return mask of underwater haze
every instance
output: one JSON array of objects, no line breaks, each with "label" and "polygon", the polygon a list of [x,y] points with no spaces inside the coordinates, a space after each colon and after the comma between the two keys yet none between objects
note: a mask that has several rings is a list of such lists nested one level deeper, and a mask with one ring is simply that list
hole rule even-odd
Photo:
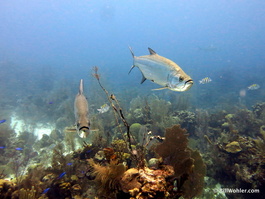
[{"label": "underwater haze", "polygon": [[[202,194],[200,198],[236,198],[236,194],[226,193],[220,194],[213,190],[224,188],[240,188],[261,190],[254,193],[257,198],[265,196],[261,189],[265,184],[264,154],[265,148],[265,84],[264,80],[265,68],[265,1],[261,0],[188,0],[77,0],[11,0],[0,2],[0,155],[0,181],[8,178],[13,191],[23,188],[30,195],[31,186],[22,180],[33,164],[49,165],[40,169],[43,173],[42,177],[52,173],[53,177],[47,181],[36,177],[35,186],[36,199],[44,195],[50,198],[68,198],[104,197],[109,194],[111,198],[146,197],[145,193],[138,192],[133,194],[122,186],[116,189],[117,185],[110,190],[102,189],[108,185],[98,181],[98,171],[83,176],[76,174],[74,168],[89,167],[82,160],[94,159],[88,164],[95,169],[113,164],[106,154],[119,149],[116,139],[123,139],[127,148],[123,152],[137,158],[144,145],[148,148],[143,151],[142,162],[148,162],[154,155],[166,158],[164,154],[155,153],[145,142],[151,132],[160,143],[164,140],[166,128],[172,127],[172,132],[181,132],[175,125],[187,130],[191,157],[195,160],[195,149],[199,151],[207,169],[204,183],[206,188],[198,188],[194,195],[188,195],[188,188],[177,187],[176,179],[182,177],[175,175],[171,182],[173,189],[166,187],[167,193],[172,198],[180,197],[191,198]],[[128,74],[133,64],[133,58],[129,46],[137,57],[150,54],[148,48],[178,64],[193,81],[192,87],[183,93],[165,89],[159,90],[162,86],[147,79],[141,84],[143,72],[141,68],[136,67]],[[84,80],[84,92],[89,108],[90,135],[85,139],[79,138],[76,132],[76,114],[74,108],[74,101],[79,89],[80,78]],[[89,184],[94,178],[101,187],[99,194],[96,187],[88,188],[81,184],[85,177]],[[123,156],[115,159],[115,166],[127,161]],[[131,127],[131,137],[126,138],[126,124]],[[72,188],[61,189],[61,183],[70,183]],[[133,163],[124,169],[143,167]],[[0,191],[0,196],[11,197],[9,192],[4,193]],[[250,198],[251,195],[239,193],[241,198]],[[99,154],[107,156],[99,160],[95,157]],[[11,160],[10,156],[20,160],[20,164]],[[58,164],[62,159],[67,166],[63,167]],[[223,164],[213,165],[213,162],[228,162]],[[71,159],[69,154],[75,154],[75,160]],[[220,159],[214,157],[216,153],[220,153]],[[72,186],[79,184],[78,191]],[[141,145],[137,154],[137,143]],[[159,164],[171,165],[165,161]],[[60,195],[53,195],[60,190]],[[254,168],[248,165],[259,165]],[[149,196],[157,195],[150,192]],[[244,153],[250,156],[240,156]],[[123,177],[118,176],[114,181]],[[161,189],[156,192],[161,194]]]}]

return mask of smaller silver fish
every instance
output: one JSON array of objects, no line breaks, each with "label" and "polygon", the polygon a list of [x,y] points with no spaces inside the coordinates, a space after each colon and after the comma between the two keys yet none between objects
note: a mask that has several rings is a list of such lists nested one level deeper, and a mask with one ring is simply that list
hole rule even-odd
[{"label": "smaller silver fish", "polygon": [[81,78],[80,82],[79,91],[75,98],[74,106],[75,112],[76,124],[76,128],[78,135],[82,138],[86,138],[90,132],[90,122],[88,116],[88,103],[86,98],[83,94],[83,81]]},{"label": "smaller silver fish", "polygon": [[96,110],[100,112],[98,113],[104,113],[108,111],[110,107],[109,105],[105,104],[101,106],[100,109],[98,109]]},{"label": "smaller silver fish", "polygon": [[260,85],[256,84],[253,84],[247,87],[249,91],[250,90],[256,90],[260,88]]},{"label": "smaller silver fish", "polygon": [[200,80],[199,79],[199,84],[206,84],[211,82],[213,80],[211,78],[207,77],[204,78]]}]

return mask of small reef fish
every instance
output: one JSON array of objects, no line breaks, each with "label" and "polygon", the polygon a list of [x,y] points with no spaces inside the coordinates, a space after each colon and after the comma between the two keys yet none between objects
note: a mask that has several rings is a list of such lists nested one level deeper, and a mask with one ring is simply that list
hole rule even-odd
[{"label": "small reef fish", "polygon": [[211,82],[213,80],[211,78],[207,77],[204,78],[200,80],[199,79],[199,84],[206,84]]},{"label": "small reef fish", "polygon": [[78,134],[81,138],[86,138],[90,132],[90,122],[88,116],[88,103],[86,98],[83,93],[83,79],[81,79],[80,82],[79,91],[75,98],[74,107],[75,116],[76,122],[76,130]]},{"label": "small reef fish", "polygon": [[42,193],[42,194],[46,194],[50,189],[51,188],[46,188]]},{"label": "small reef fish", "polygon": [[[23,148],[18,147],[16,148],[15,149],[15,150],[20,151],[24,150],[23,149]],[[3,146],[0,146],[0,149],[5,149],[7,147]]]},{"label": "small reef fish", "polygon": [[6,120],[4,119],[2,120],[0,120],[0,124],[6,122]]},{"label": "small reef fish", "polygon": [[132,72],[131,71],[134,67],[138,67],[142,73],[142,79],[141,84],[147,79],[153,82],[162,86],[162,88],[154,89],[152,90],[156,90],[169,89],[173,91],[177,91],[181,92],[189,90],[193,84],[193,81],[190,76],[189,76],[174,62],[166,58],[159,55],[153,50],[150,48],[148,48],[150,55],[147,55],[136,57],[133,52],[131,48],[129,47],[130,50],[133,57],[133,65],[128,73]]},{"label": "small reef fish", "polygon": [[250,90],[256,90],[260,88],[260,85],[256,84],[253,84],[247,87],[249,91]]},{"label": "small reef fish", "polygon": [[59,179],[66,175],[66,172],[61,173],[58,177],[58,179]]},{"label": "small reef fish", "polygon": [[99,110],[98,108],[97,111],[99,111],[99,113],[104,113],[108,111],[110,107],[108,104],[105,104],[101,106]]}]

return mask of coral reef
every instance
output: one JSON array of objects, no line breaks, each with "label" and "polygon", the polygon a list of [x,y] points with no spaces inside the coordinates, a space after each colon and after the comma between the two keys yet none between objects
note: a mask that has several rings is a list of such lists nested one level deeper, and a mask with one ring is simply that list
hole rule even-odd
[{"label": "coral reef", "polygon": [[148,199],[149,198],[165,198],[169,196],[169,191],[168,193],[169,188],[168,185],[167,178],[172,176],[174,173],[172,166],[167,165],[166,164],[162,170],[154,170],[147,168],[137,170],[137,169],[133,168],[126,171],[123,176],[120,182],[121,186],[121,190],[125,193],[129,193],[131,197],[130,198]]},{"label": "coral reef", "polygon": [[20,199],[35,199],[36,197],[36,191],[33,185],[31,189],[25,189],[23,188],[18,191],[19,192],[18,197]]},{"label": "coral reef", "polygon": [[188,111],[179,111],[175,113],[174,116],[178,117],[180,120],[181,127],[186,129],[189,132],[194,132],[195,129],[194,128],[195,120],[196,116],[195,118],[195,113]]},{"label": "coral reef", "polygon": [[204,187],[204,177],[206,173],[206,165],[205,165],[199,152],[197,151],[191,151],[191,157],[194,161],[192,171],[189,175],[189,176],[188,180],[184,183],[183,187],[184,193],[184,198],[193,198],[196,196],[201,195]]},{"label": "coral reef", "polygon": [[253,112],[257,118],[264,121],[265,119],[265,104],[264,102],[262,103],[258,103],[252,106],[253,110]]},{"label": "coral reef", "polygon": [[102,196],[108,197],[115,198],[115,194],[117,193],[120,179],[122,178],[122,176],[126,170],[125,166],[122,164],[110,164],[107,166],[102,166],[96,163],[91,159],[90,158],[89,163],[93,168],[93,172],[92,175],[96,176],[95,179],[95,180],[98,184],[98,194]]},{"label": "coral reef", "polygon": [[11,182],[7,180],[1,179],[0,180],[0,194],[1,198],[7,198],[12,195],[12,194],[15,190],[14,184]]},{"label": "coral reef", "polygon": [[[259,189],[261,190],[264,185],[265,181],[265,165],[264,161],[265,155],[265,143],[264,137],[254,138],[243,136],[238,135],[237,137],[230,137],[230,139],[219,139],[216,143],[212,143],[212,150],[211,158],[215,164],[209,165],[209,174],[219,181],[225,177],[226,180],[222,182],[227,186],[236,188],[241,187],[248,189]],[[255,195],[256,198],[262,198],[264,194]]]},{"label": "coral reef", "polygon": [[176,195],[183,191],[185,198],[191,198],[202,193],[203,187],[203,179],[205,175],[206,170],[206,166],[205,166],[199,153],[196,151],[191,150],[188,146],[188,140],[186,130],[180,128],[180,125],[176,125],[171,128],[166,129],[165,140],[164,142],[156,147],[156,153],[160,155],[163,159],[163,162],[168,165],[172,165],[174,169],[174,176],[178,182],[177,188]]},{"label": "coral reef", "polygon": [[[171,198],[241,198],[254,196],[225,194],[215,190],[223,187],[256,189],[263,190],[265,182],[265,103],[257,103],[251,110],[244,106],[224,110],[223,104],[218,104],[220,109],[195,109],[189,105],[189,94],[181,95],[169,94],[165,96],[159,93],[147,95],[143,97],[134,91],[134,98],[127,96],[118,100],[114,94],[110,94],[103,86],[100,80],[100,76],[95,67],[94,76],[104,92],[100,95],[92,82],[91,89],[96,98],[91,101],[91,137],[85,141],[77,138],[75,131],[71,132],[70,128],[63,133],[62,129],[72,124],[73,113],[71,100],[68,96],[72,95],[72,91],[66,88],[59,91],[47,92],[48,97],[44,97],[39,94],[24,96],[16,102],[22,107],[17,108],[18,115],[23,117],[29,128],[18,133],[11,129],[7,123],[0,123],[0,198],[76,198],[120,198],[124,199]],[[41,122],[47,123],[53,121],[56,128],[46,134],[38,141],[35,135],[28,129],[36,127],[36,123]],[[99,115],[95,108],[107,102],[102,95],[107,97],[111,111]],[[264,193],[256,194],[254,198],[265,198]],[[209,92],[205,90],[204,96],[209,96]],[[55,85],[49,84],[46,89],[51,88]],[[120,104],[127,104],[123,110]],[[40,115],[39,120],[32,116]]]},{"label": "coral reef", "polygon": [[170,128],[166,129],[165,140],[162,144],[158,145],[155,150],[158,155],[162,157],[164,162],[169,165],[172,165],[174,169],[176,177],[180,177],[185,174],[191,172],[193,163],[193,159],[191,157],[191,151],[187,149],[188,141],[188,136],[189,135],[185,134],[187,130],[181,129],[179,125],[177,125]]}]

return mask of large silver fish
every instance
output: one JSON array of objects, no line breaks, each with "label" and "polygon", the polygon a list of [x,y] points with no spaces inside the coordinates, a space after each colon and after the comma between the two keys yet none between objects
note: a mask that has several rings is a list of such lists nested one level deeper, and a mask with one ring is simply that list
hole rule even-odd
[{"label": "large silver fish", "polygon": [[86,138],[88,135],[90,131],[90,122],[88,116],[88,103],[86,98],[83,94],[83,79],[81,79],[80,82],[79,91],[75,98],[74,107],[75,116],[76,122],[76,128],[78,135],[82,138]]},{"label": "large silver fish", "polygon": [[169,89],[175,91],[180,91],[180,92],[189,90],[193,84],[193,81],[190,76],[189,76],[174,62],[166,58],[159,55],[153,50],[150,48],[148,48],[150,55],[147,55],[136,57],[133,52],[131,48],[129,47],[132,55],[133,57],[133,67],[132,65],[130,72],[129,70],[129,74],[134,67],[138,67],[142,73],[143,77],[141,83],[142,83],[147,79],[162,86],[162,88],[156,89],[153,90]]}]

